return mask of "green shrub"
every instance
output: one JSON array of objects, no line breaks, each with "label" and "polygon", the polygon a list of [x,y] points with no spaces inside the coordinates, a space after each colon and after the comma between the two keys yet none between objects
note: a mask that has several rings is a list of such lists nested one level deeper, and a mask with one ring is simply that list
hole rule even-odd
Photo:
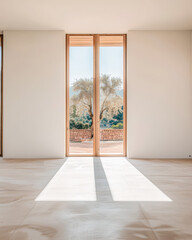
[{"label": "green shrub", "polygon": [[83,129],[84,124],[83,123],[79,121],[79,122],[76,123],[75,126],[76,129]]},{"label": "green shrub", "polygon": [[74,119],[70,119],[70,129],[89,129],[90,127],[89,123],[84,123],[81,121],[77,121],[77,123]]},{"label": "green shrub", "polygon": [[112,129],[123,129],[123,123],[119,123],[121,122],[117,123],[116,125],[112,125]]}]

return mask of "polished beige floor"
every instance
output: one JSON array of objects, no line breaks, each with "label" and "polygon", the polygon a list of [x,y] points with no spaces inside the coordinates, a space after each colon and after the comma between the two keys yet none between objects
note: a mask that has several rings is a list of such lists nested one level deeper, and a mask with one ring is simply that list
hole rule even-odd
[{"label": "polished beige floor", "polygon": [[[126,166],[122,172],[117,171],[117,159],[110,165],[109,159],[93,158],[93,164],[88,164],[85,169],[90,168],[94,169],[94,174],[88,175],[89,178],[95,181],[95,199],[89,198],[85,195],[85,199],[79,201],[77,196],[76,200],[63,200],[58,201],[49,199],[42,201],[38,201],[38,197],[48,188],[48,191],[57,190],[57,186],[60,193],[62,185],[58,186],[58,181],[53,181],[58,175],[58,171],[62,169],[61,177],[69,176],[69,182],[71,175],[64,168],[66,160],[0,160],[0,240],[95,240],[101,239],[110,240],[192,240],[192,160],[127,160],[127,163],[123,162]],[[87,191],[85,191],[85,182],[79,181],[79,187],[84,189],[84,192],[93,193],[93,183],[87,182]],[[152,198],[154,186],[158,194],[162,193],[164,197],[156,199]],[[140,192],[139,196],[148,193],[148,198],[138,199],[138,192]],[[77,170],[77,164],[72,164],[73,167]],[[143,187],[142,182],[149,184]],[[82,166],[78,166],[82,173]],[[48,184],[52,181],[54,186]],[[76,181],[74,186],[78,189]],[[125,193],[125,195],[122,194],[122,188]],[[117,187],[119,181],[119,191]],[[111,161],[115,160],[111,157]],[[134,193],[130,195],[129,192]]]}]

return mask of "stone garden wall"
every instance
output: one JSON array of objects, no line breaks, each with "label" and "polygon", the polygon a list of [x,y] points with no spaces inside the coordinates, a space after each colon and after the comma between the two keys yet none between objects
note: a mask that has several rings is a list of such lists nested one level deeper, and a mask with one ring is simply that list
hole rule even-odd
[{"label": "stone garden wall", "polygon": [[[123,129],[101,129],[100,132],[100,137],[102,141],[119,141],[123,140]],[[70,141],[75,142],[87,141],[91,139],[91,130],[89,129],[70,129]]]}]

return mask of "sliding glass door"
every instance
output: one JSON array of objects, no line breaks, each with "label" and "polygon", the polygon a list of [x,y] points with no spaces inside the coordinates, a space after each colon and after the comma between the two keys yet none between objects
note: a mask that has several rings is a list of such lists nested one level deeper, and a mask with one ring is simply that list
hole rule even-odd
[{"label": "sliding glass door", "polygon": [[126,156],[126,66],[126,35],[103,35],[94,34],[90,35],[67,35],[67,75],[66,98],[66,111],[67,115],[66,122],[66,148],[67,156],[117,156]]},{"label": "sliding glass door", "polygon": [[68,110],[68,134],[69,132],[68,144],[69,154],[93,154],[93,94],[93,36],[68,36],[68,59],[69,69],[68,67],[69,74],[67,90],[68,92],[67,106]]},{"label": "sliding glass door", "polygon": [[101,36],[100,39],[100,154],[123,154],[123,139],[124,117],[123,105],[124,100],[123,85],[123,55],[124,53],[123,48],[124,36]]}]

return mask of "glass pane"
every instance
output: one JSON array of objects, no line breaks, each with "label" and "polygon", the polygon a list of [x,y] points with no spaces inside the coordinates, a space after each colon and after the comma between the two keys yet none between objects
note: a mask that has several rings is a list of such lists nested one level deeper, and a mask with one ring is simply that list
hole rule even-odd
[{"label": "glass pane", "polygon": [[93,154],[93,36],[70,36],[69,41],[69,121],[70,131],[69,150],[69,154]]},{"label": "glass pane", "polygon": [[123,36],[101,36],[100,39],[100,154],[123,154],[123,128],[124,124],[123,119]]}]

